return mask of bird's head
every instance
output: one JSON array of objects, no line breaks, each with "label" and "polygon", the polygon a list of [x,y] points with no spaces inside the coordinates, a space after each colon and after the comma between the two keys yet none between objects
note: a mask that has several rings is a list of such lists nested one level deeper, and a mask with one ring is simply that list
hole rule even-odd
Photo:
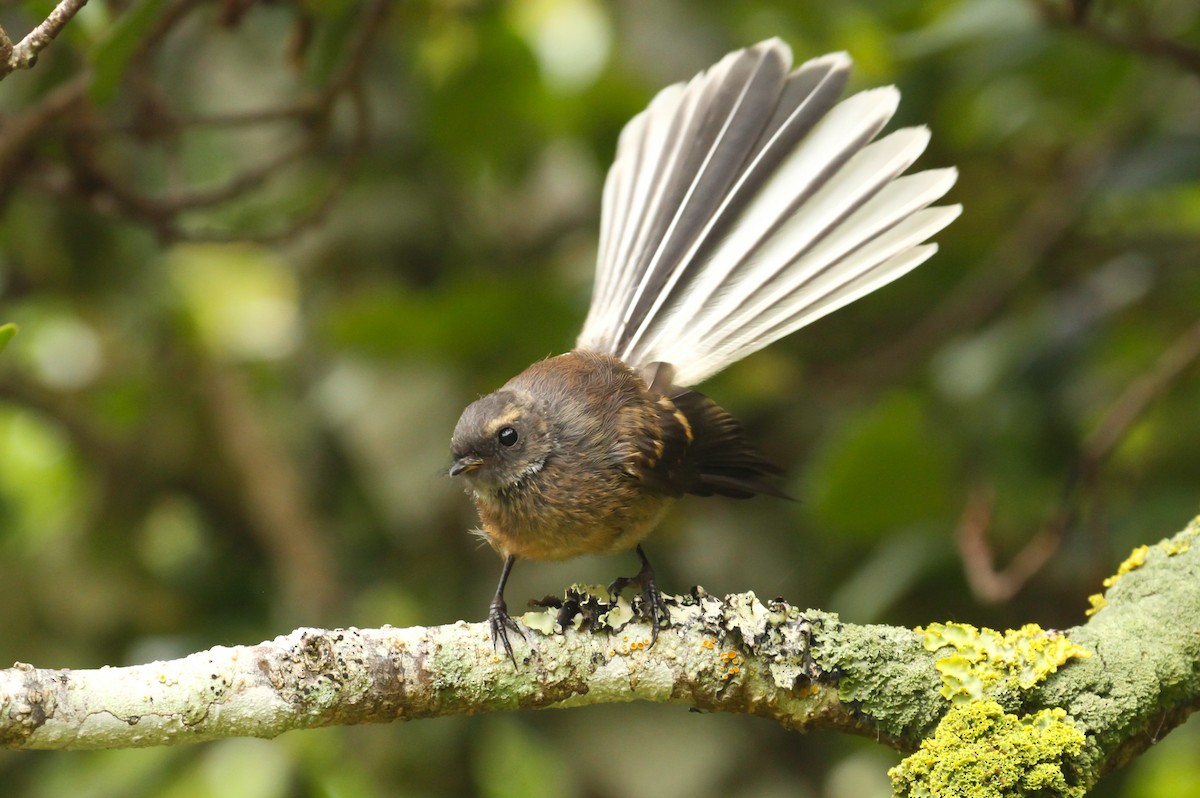
[{"label": "bird's head", "polygon": [[473,488],[488,493],[514,487],[544,467],[553,447],[553,437],[542,405],[525,392],[503,389],[479,399],[467,407],[462,414],[452,436],[451,451],[454,462],[449,471],[449,476],[465,476]]}]

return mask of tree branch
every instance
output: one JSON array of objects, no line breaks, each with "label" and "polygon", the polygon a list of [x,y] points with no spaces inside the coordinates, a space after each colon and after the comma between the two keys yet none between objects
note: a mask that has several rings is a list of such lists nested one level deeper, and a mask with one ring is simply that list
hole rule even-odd
[{"label": "tree branch", "polygon": [[237,476],[248,516],[260,542],[271,554],[269,561],[275,564],[284,605],[308,619],[322,618],[335,603],[339,588],[333,565],[333,546],[307,500],[309,494],[299,469],[272,437],[241,374],[232,369],[205,359],[200,362],[201,393],[220,447]]},{"label": "tree branch", "polygon": [[[903,752],[917,749],[963,701],[947,702],[949,674],[961,664],[950,635],[931,645],[930,630],[846,624],[830,613],[797,610],[778,600],[762,603],[750,592],[717,599],[699,591],[673,599],[672,625],[651,648],[648,628],[623,601],[614,606],[581,588],[573,588],[561,604],[525,614],[526,640],[518,642],[519,668],[494,653],[484,623],[398,629],[302,629],[255,646],[218,647],[173,661],[95,670],[49,670],[21,664],[0,673],[0,745],[28,749],[97,749],[175,744],[235,736],[273,737],[287,730],[476,713],[644,700],[769,717],[791,729],[826,728],[867,735]],[[1061,764],[1070,784],[1089,786],[1145,749],[1200,706],[1200,523],[1200,518],[1174,538],[1138,550],[1107,583],[1106,597],[1093,597],[1093,617],[1067,633],[1041,632],[1015,639],[1042,652],[1065,646],[1076,652],[1049,663],[1033,686],[1002,679],[983,689],[987,705],[1027,717],[1050,707],[1087,741]],[[984,668],[1014,667],[995,652]]]},{"label": "tree branch", "polygon": [[[148,746],[238,736],[272,737],[288,730],[528,708],[562,707],[643,700],[762,715],[799,730],[820,726],[876,736],[880,725],[839,701],[836,680],[810,656],[835,647],[878,651],[877,671],[901,680],[892,684],[918,707],[936,695],[937,676],[917,634],[901,628],[844,626],[832,614],[799,612],[781,602],[761,603],[749,592],[720,600],[701,594],[676,601],[672,616],[676,626],[650,649],[648,625],[637,622],[614,630],[607,620],[597,621],[602,630],[545,635],[529,630],[526,645],[518,642],[519,669],[493,651],[486,623],[393,629],[302,629],[255,646],[218,647],[174,661],[96,670],[41,670],[25,664],[0,672],[0,696],[4,699],[0,739],[9,748],[93,749]],[[936,711],[908,710],[896,728],[915,734],[936,720]],[[548,625],[556,613],[545,609],[524,616],[531,625]],[[906,747],[902,739],[883,734],[895,747]],[[628,620],[629,606],[622,604],[616,614]]]},{"label": "tree branch", "polygon": [[28,69],[35,65],[39,54],[52,42],[65,26],[87,2],[87,0],[61,0],[45,19],[25,36],[15,47],[1,26],[0,29],[0,80],[17,69]]},{"label": "tree branch", "polygon": [[[155,57],[171,34],[183,28],[188,17],[205,6],[195,0],[175,0],[160,13],[148,33],[139,41],[123,80],[132,119],[116,124],[113,110],[92,105],[84,96],[91,74],[82,74],[71,82],[69,117],[60,112],[65,103],[49,99],[9,121],[12,132],[0,136],[0,195],[22,179],[57,198],[85,201],[94,211],[140,222],[150,228],[163,241],[283,241],[321,223],[344,190],[369,141],[371,119],[364,84],[366,67],[384,29],[382,22],[392,5],[385,0],[372,0],[353,12],[355,24],[346,32],[342,60],[328,80],[287,105],[235,113],[199,114],[189,110],[176,110],[172,96],[155,82]],[[184,180],[166,192],[146,188],[136,160],[120,168],[113,167],[112,146],[127,147],[135,159],[159,145],[168,149],[168,170],[179,168],[178,148],[181,137],[196,128],[238,131],[282,124],[295,130],[297,139],[287,146],[279,146],[237,170],[222,183],[200,187]],[[250,233],[205,224],[203,214],[264,192],[267,185],[332,144],[339,143],[341,108],[348,108],[348,138],[343,152],[331,166],[325,184],[305,207],[290,211],[271,228]],[[56,168],[26,155],[34,143],[44,147],[51,124],[66,117],[59,134],[64,139],[66,156]],[[6,56],[15,50],[0,29],[0,78]]]}]

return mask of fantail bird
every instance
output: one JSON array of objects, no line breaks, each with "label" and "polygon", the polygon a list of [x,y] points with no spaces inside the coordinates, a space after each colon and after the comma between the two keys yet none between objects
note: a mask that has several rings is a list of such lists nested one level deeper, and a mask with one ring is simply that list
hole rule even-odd
[{"label": "fantail bird", "polygon": [[958,216],[961,206],[931,207],[957,180],[955,168],[936,169],[900,176],[924,150],[930,135],[925,127],[904,128],[873,142],[895,111],[900,97],[894,86],[865,91],[838,103],[852,63],[844,52],[816,58],[791,71],[791,49],[774,39],[732,53],[688,82],[667,87],[623,129],[603,193],[599,254],[590,311],[573,351],[535,363],[497,390],[466,407],[453,433],[451,476],[462,476],[480,514],[482,536],[506,559],[489,614],[491,637],[514,660],[507,630],[522,631],[507,613],[503,590],[515,559],[553,560],[636,548],[642,567],[636,577],[616,580],[612,592],[634,583],[642,589],[655,637],[668,615],[641,544],[675,498],[689,494],[746,498],[760,493],[782,495],[771,479],[780,473],[748,442],[738,421],[692,386],[761,348],[907,273],[935,253],[936,245],[923,242]]}]

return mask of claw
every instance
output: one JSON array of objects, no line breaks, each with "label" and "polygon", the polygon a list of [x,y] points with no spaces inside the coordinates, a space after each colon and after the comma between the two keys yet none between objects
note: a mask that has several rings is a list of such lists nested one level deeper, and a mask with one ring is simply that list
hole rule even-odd
[{"label": "claw", "polygon": [[621,591],[630,586],[639,586],[645,611],[649,613],[652,629],[651,647],[656,641],[661,627],[670,623],[670,612],[656,584],[654,571],[640,545],[635,550],[642,564],[639,571],[634,577],[618,577],[607,587],[610,596],[614,602]]},{"label": "claw", "polygon": [[517,667],[515,655],[508,637],[508,629],[514,631],[524,640],[524,634],[519,624],[508,615],[506,604],[502,598],[491,603],[488,617],[491,637],[495,651],[501,645],[515,667]]},{"label": "claw", "polygon": [[518,667],[512,647],[508,637],[508,629],[514,631],[524,640],[524,634],[519,624],[508,615],[507,608],[503,595],[507,580],[515,560],[514,554],[506,557],[498,587],[489,608],[488,618],[491,639],[495,651],[501,645],[513,664],[514,668]]}]

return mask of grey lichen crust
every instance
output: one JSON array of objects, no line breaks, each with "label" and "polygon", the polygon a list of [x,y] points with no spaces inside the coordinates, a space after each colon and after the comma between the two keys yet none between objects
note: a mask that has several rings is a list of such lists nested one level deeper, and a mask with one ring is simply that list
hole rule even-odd
[{"label": "grey lichen crust", "polygon": [[932,731],[945,708],[929,698],[937,692],[940,682],[931,654],[923,647],[920,635],[909,629],[879,625],[853,625],[841,623],[836,615],[809,611],[818,628],[815,638],[816,658],[822,670],[837,677],[838,699],[869,717],[882,734],[897,741],[920,739]]},{"label": "grey lichen crust", "polygon": [[1093,656],[1049,678],[1039,696],[1043,706],[1061,706],[1090,736],[1081,765],[1099,774],[1124,764],[1200,708],[1200,517],[1180,533],[1155,545],[1137,548],[1106,583],[1105,596],[1091,599],[1095,609],[1087,623],[1069,631],[1072,641],[1093,652]]}]

